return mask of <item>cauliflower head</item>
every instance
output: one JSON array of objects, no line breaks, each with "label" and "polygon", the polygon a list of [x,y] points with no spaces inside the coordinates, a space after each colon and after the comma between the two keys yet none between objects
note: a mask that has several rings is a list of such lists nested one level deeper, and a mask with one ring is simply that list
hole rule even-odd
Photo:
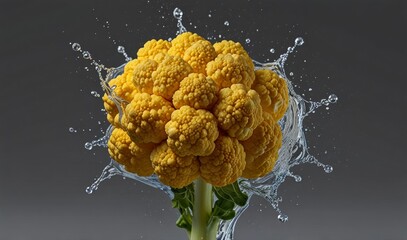
[{"label": "cauliflower head", "polygon": [[260,69],[255,71],[255,75],[256,77],[253,85],[253,89],[257,91],[260,96],[262,106],[264,111],[268,112],[273,116],[275,120],[281,119],[284,115],[288,107],[289,99],[289,93],[286,81],[282,78],[275,72],[271,70],[265,69]]},{"label": "cauliflower head", "polygon": [[132,140],[137,143],[158,143],[167,138],[165,131],[165,124],[169,121],[174,110],[170,102],[159,96],[154,95],[150,95],[146,93],[136,93],[132,101],[125,108],[125,117],[123,120],[127,131]]},{"label": "cauliflower head", "polygon": [[192,73],[182,80],[180,84],[180,88],[174,93],[173,97],[173,101],[174,107],[178,109],[186,105],[190,106],[196,109],[209,109],[216,103],[217,99],[218,88],[215,82],[210,78],[202,74]]},{"label": "cauliflower head", "polygon": [[231,137],[235,137],[239,140],[247,140],[252,134],[254,129],[259,125],[262,120],[262,110],[259,96],[256,91],[249,89],[244,84],[233,84],[231,87],[222,89],[219,94],[219,99],[213,110],[215,116],[221,129],[225,130]]},{"label": "cauliflower head", "polygon": [[171,116],[171,120],[165,125],[165,130],[168,135],[167,144],[177,155],[182,156],[194,155],[195,156],[206,156],[211,154],[215,147],[215,141],[219,135],[216,120],[211,112],[201,109],[197,110],[189,106],[183,106],[179,109],[174,111]]},{"label": "cauliflower head", "polygon": [[[282,135],[278,120],[283,117],[288,107],[289,94],[286,82],[276,73],[268,69],[254,69],[253,61],[240,43],[226,40],[213,44],[195,33],[186,32],[179,35],[170,42],[162,39],[148,41],[137,52],[137,58],[126,63],[122,74],[113,79],[109,83],[113,90],[110,96],[105,94],[102,98],[107,114],[108,121],[115,127],[108,143],[108,151],[113,159],[123,165],[127,171],[143,176],[156,174],[163,183],[174,188],[181,188],[188,185],[199,177],[214,186],[221,187],[233,183],[239,178],[257,178],[267,175],[273,168],[278,157],[278,151],[282,143]],[[123,115],[119,118],[119,111],[113,99],[120,100]]]},{"label": "cauliflower head", "polygon": [[150,158],[150,154],[155,147],[155,144],[146,144],[140,145],[133,142],[125,131],[119,128],[115,128],[112,133],[109,139],[108,144],[108,151],[111,158],[124,166],[126,170],[130,172],[135,173],[140,176],[148,176],[152,174],[154,170]]},{"label": "cauliflower head", "polygon": [[246,154],[243,147],[237,139],[228,136],[220,135],[215,142],[216,147],[215,148],[211,155],[199,157],[199,160],[201,164],[200,168],[201,176],[205,181],[215,186],[224,186],[232,183],[236,181],[241,176],[246,164],[245,158]]},{"label": "cauliflower head", "polygon": [[181,188],[188,185],[194,181],[195,179],[199,177],[199,168],[200,164],[196,156],[191,155],[182,157],[178,155],[168,146],[166,142],[164,142],[154,149],[150,155],[154,170],[161,182],[172,187],[177,188]]}]

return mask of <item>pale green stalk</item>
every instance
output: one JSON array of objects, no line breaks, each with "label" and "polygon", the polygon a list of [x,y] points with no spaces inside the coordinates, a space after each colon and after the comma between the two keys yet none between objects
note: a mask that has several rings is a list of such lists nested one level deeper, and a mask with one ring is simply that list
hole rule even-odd
[{"label": "pale green stalk", "polygon": [[217,228],[218,225],[214,226],[212,222],[210,226],[208,226],[213,204],[213,198],[212,185],[207,183],[200,178],[195,181],[194,192],[194,198],[193,213],[192,226],[190,240],[216,240]]}]

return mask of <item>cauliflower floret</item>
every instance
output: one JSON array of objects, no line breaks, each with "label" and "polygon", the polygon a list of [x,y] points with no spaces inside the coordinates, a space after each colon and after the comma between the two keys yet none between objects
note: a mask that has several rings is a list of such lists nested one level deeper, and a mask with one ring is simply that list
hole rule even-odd
[{"label": "cauliflower floret", "polygon": [[[126,74],[122,74],[111,80],[110,79],[109,86],[114,88],[113,93],[115,96],[127,103],[131,101],[133,97],[138,91],[135,87],[132,82],[127,81]],[[122,126],[119,120],[118,108],[114,101],[112,101],[106,93],[102,98],[104,102],[104,106],[107,113],[107,120],[114,126],[118,127],[122,127]]]},{"label": "cauliflower floret", "polygon": [[229,87],[233,84],[241,83],[250,88],[253,82],[255,77],[253,69],[249,67],[245,60],[241,55],[233,54],[227,53],[229,54],[222,54],[217,56],[216,59],[208,63],[206,68],[207,76],[211,77],[218,85],[220,88],[224,88]]},{"label": "cauliflower floret", "polygon": [[234,138],[226,136],[220,135],[215,142],[216,147],[211,155],[203,157],[199,157],[201,165],[200,170],[202,178],[207,182],[215,186],[221,187],[230,184],[234,182],[241,176],[246,164],[245,157],[246,155],[243,146]]},{"label": "cauliflower floret", "polygon": [[224,88],[219,93],[219,99],[213,110],[214,114],[218,121],[219,126],[229,134],[229,136],[237,138],[239,140],[246,140],[252,135],[253,131],[262,121],[262,113],[259,96],[256,91],[249,89],[244,84],[234,84],[229,88]]},{"label": "cauliflower floret", "polygon": [[184,55],[183,58],[192,68],[195,73],[199,73],[206,74],[206,64],[216,58],[217,54],[216,54],[215,50],[210,42],[205,40],[199,40],[186,50]]},{"label": "cauliflower floret", "polygon": [[[245,150],[246,156],[246,162],[252,163],[254,159],[265,153],[269,148],[269,144],[273,144],[274,138],[274,125],[275,121],[271,117],[267,118],[265,117],[258,127],[254,129],[252,136],[246,140],[240,142],[243,146]],[[267,113],[263,113],[264,117]]]},{"label": "cauliflower floret", "polygon": [[125,131],[119,128],[115,128],[112,133],[109,139],[108,144],[108,151],[111,157],[116,161],[124,166],[126,170],[130,172],[135,173],[140,176],[149,176],[153,173],[153,169],[152,164],[150,158],[150,154],[156,145],[151,144],[137,145],[132,142],[130,138]]},{"label": "cauliflower floret", "polygon": [[179,110],[175,110],[171,115],[171,119],[165,126],[165,130],[168,135],[167,142],[169,146],[177,155],[182,156],[192,155],[197,156],[206,156],[211,154],[215,147],[214,141],[216,140],[219,134],[215,118],[211,112],[201,109],[197,110],[188,106],[182,106]]},{"label": "cauliflower floret", "polygon": [[168,54],[171,55],[176,56],[183,57],[186,50],[196,42],[200,40],[205,40],[205,39],[195,33],[187,32],[186,32],[179,35],[171,41],[172,47],[168,50]]},{"label": "cauliflower floret", "polygon": [[139,64],[140,60],[141,59],[134,59],[126,63],[126,65],[124,67],[124,74],[126,74],[130,72],[133,72],[134,68]]},{"label": "cauliflower floret", "polygon": [[156,71],[153,72],[152,77],[154,82],[153,87],[153,94],[161,96],[170,101],[172,100],[172,97],[175,91],[178,90],[181,80],[188,76],[192,71],[191,66],[187,63],[180,57],[167,55],[163,61],[159,65]]},{"label": "cauliflower floret", "polygon": [[180,88],[174,93],[173,98],[173,102],[174,106],[178,109],[185,105],[191,106],[196,109],[209,109],[216,103],[217,99],[217,95],[218,89],[216,83],[210,78],[202,74],[192,73],[182,80],[180,84]]},{"label": "cauliflower floret", "polygon": [[171,43],[165,40],[159,39],[160,40],[153,39],[149,41],[147,41],[144,45],[144,47],[139,49],[137,53],[138,60],[139,59],[153,58],[156,54],[161,53],[167,53],[171,46]]},{"label": "cauliflower floret", "polygon": [[273,118],[270,114],[264,113],[264,122],[255,130],[253,136],[246,141],[241,142],[245,149],[246,155],[246,167],[243,172],[242,176],[246,178],[255,178],[262,177],[266,175],[273,170],[275,164],[278,158],[278,152],[281,147],[282,143],[282,134],[281,129],[277,122],[273,120]]},{"label": "cauliflower floret", "polygon": [[289,93],[286,81],[282,78],[276,73],[270,70],[266,69],[262,69],[260,70],[256,70],[255,73],[256,77],[252,88],[257,91],[260,96],[262,106],[264,111],[269,112],[273,117],[277,121],[283,117],[288,107],[289,99]]},{"label": "cauliflower floret", "polygon": [[146,92],[144,93],[152,94],[153,92],[153,84],[152,73],[156,70],[158,66],[157,62],[151,59],[145,59],[140,61],[138,65],[133,70],[132,74],[129,73],[127,76],[128,80],[129,81],[133,82],[134,86],[141,92]]},{"label": "cauliflower floret", "polygon": [[188,156],[182,157],[173,152],[166,142],[164,142],[153,150],[150,156],[153,166],[155,174],[159,177],[160,181],[169,186],[176,188],[181,188],[190,184],[197,178],[199,177],[199,162],[196,156]]},{"label": "cauliflower floret", "polygon": [[171,118],[171,114],[174,110],[170,102],[159,96],[154,95],[150,95],[146,93],[136,93],[132,101],[125,107],[125,117],[122,122],[125,125],[129,135],[134,142],[139,143],[159,143],[166,138],[165,125]]},{"label": "cauliflower floret", "polygon": [[252,60],[241,44],[238,42],[223,40],[223,41],[215,43],[213,46],[217,54],[229,54],[227,53],[241,55],[245,60],[247,64],[252,70],[253,72],[254,68],[254,65]]}]

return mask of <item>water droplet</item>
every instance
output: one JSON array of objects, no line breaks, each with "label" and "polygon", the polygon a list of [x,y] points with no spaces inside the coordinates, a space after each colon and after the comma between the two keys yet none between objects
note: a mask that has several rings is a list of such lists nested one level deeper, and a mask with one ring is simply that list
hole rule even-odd
[{"label": "water droplet", "polygon": [[73,127],[70,127],[69,129],[69,133],[70,131],[71,133],[76,131],[75,130]]},{"label": "water droplet", "polygon": [[333,171],[333,167],[329,165],[326,165],[323,167],[325,172],[327,173],[331,173]]},{"label": "water droplet", "polygon": [[125,48],[122,46],[118,46],[117,50],[119,54],[120,53],[125,53]]},{"label": "water droplet", "polygon": [[290,72],[289,75],[292,76],[295,74],[292,72]]},{"label": "water droplet", "polygon": [[91,187],[87,187],[85,191],[86,191],[87,194],[92,194],[93,193],[93,189]]},{"label": "water droplet", "polygon": [[100,97],[100,94],[99,93],[95,91],[91,91],[91,95],[95,97]]},{"label": "water droplet", "polygon": [[278,215],[278,220],[282,222],[283,222],[283,223],[288,221],[288,216],[286,214],[282,214],[282,213]]},{"label": "water droplet", "polygon": [[304,42],[303,38],[299,37],[298,36],[295,40],[295,45],[300,46],[304,44]]},{"label": "water droplet", "polygon": [[288,47],[287,50],[289,53],[293,53],[291,52],[295,49],[292,47]]},{"label": "water droplet", "polygon": [[250,43],[251,42],[250,38],[248,38],[244,41],[247,43]]},{"label": "water droplet", "polygon": [[181,20],[183,15],[183,13],[181,9],[177,8],[175,8],[173,12],[173,15],[176,19]]},{"label": "water droplet", "polygon": [[83,58],[86,59],[91,59],[91,55],[88,51],[84,51],[82,54]]},{"label": "water droplet", "polygon": [[298,176],[294,176],[295,183],[296,182],[301,182],[302,181],[302,177],[297,175]]},{"label": "water droplet", "polygon": [[76,43],[73,43],[72,45],[72,49],[75,51],[81,51],[81,48],[80,44]]},{"label": "water droplet", "polygon": [[338,101],[338,97],[334,94],[332,94],[328,97],[328,101],[331,103],[336,103]]},{"label": "water droplet", "polygon": [[90,150],[94,147],[93,146],[90,142],[86,142],[84,146],[86,148],[84,149]]},{"label": "water droplet", "polygon": [[208,17],[211,18],[213,16],[210,14],[208,14]]},{"label": "water droplet", "polygon": [[275,49],[273,48],[271,48],[270,51],[270,53],[275,53]]},{"label": "water droplet", "polygon": [[229,26],[231,24],[227,21],[225,21],[224,24],[225,26]]},{"label": "water droplet", "polygon": [[307,89],[310,91],[312,91],[312,88]]}]

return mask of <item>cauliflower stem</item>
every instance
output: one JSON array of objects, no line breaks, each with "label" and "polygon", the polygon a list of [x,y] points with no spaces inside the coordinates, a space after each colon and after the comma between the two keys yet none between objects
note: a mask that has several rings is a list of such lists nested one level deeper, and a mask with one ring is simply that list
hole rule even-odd
[{"label": "cauliflower stem", "polygon": [[212,211],[212,204],[213,200],[212,185],[207,183],[200,178],[195,181],[194,202],[193,216],[192,223],[191,236],[190,240],[200,240],[204,239],[209,240],[216,240],[217,226],[211,225],[209,229],[208,225]]}]

